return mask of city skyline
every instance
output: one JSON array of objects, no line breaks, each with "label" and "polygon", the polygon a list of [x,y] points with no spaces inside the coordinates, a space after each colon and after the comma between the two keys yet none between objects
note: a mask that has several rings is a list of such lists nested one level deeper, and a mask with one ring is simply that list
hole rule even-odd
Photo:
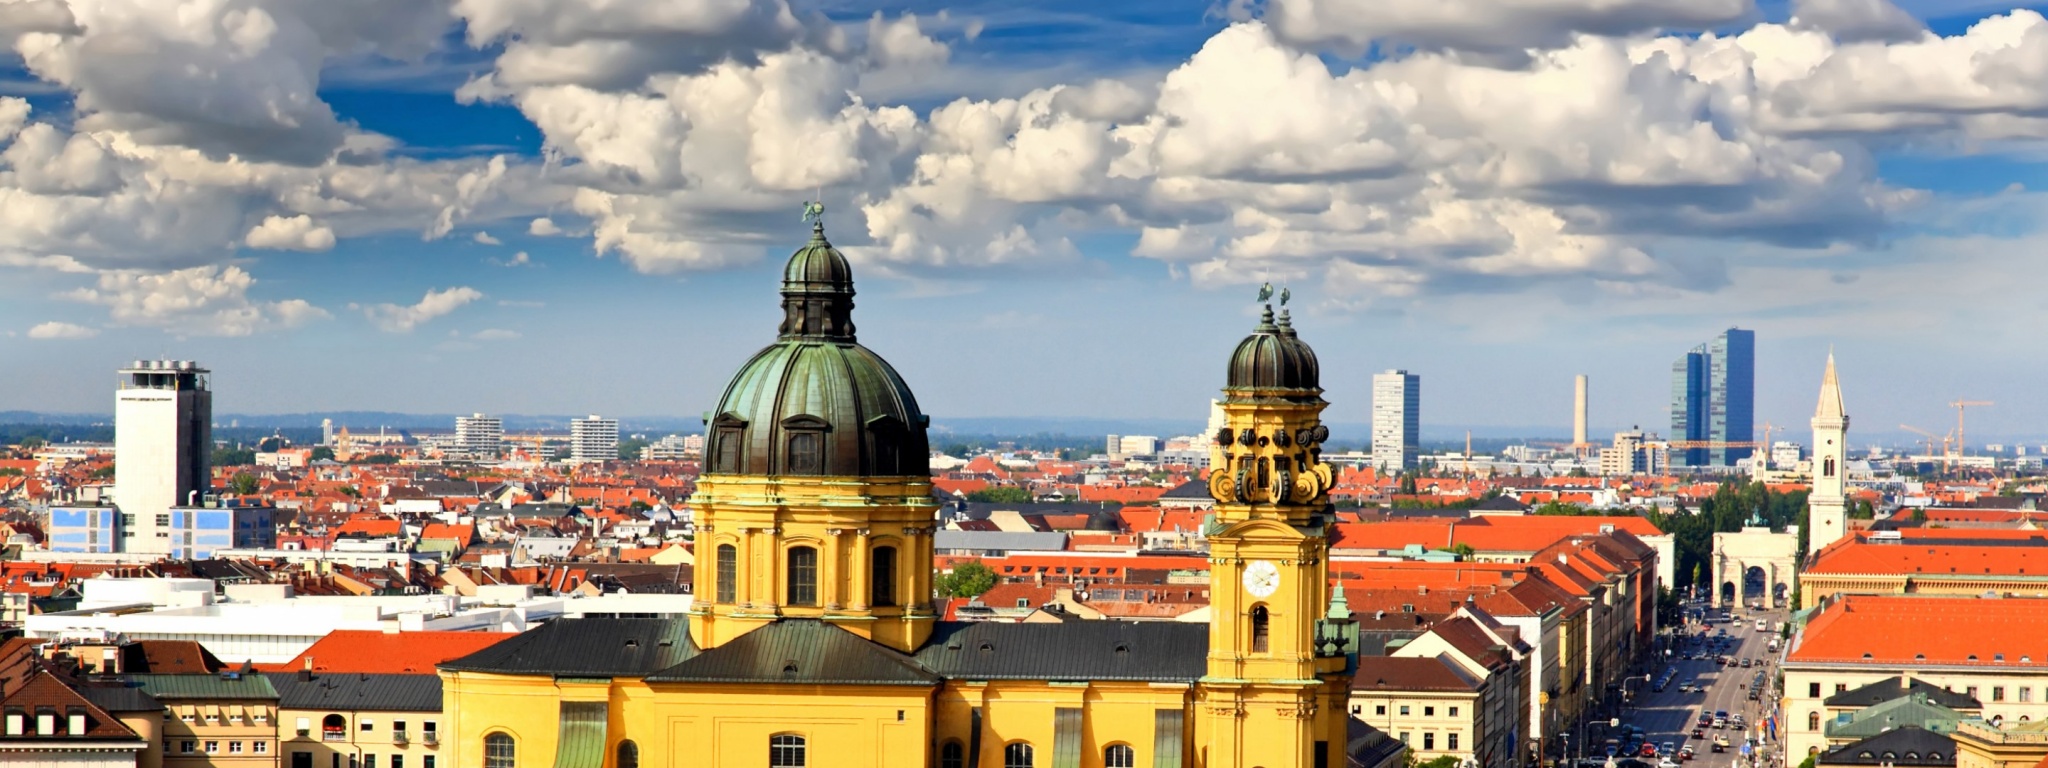
[{"label": "city skyline", "polygon": [[[1871,424],[1943,429],[1955,398],[1994,400],[1973,435],[2048,434],[2048,407],[2025,384],[2048,374],[2048,360],[2025,353],[2048,308],[2003,281],[2039,269],[2042,168],[2030,104],[2048,85],[2004,82],[1988,56],[2030,54],[2048,21],[2000,3],[1870,3],[1868,19],[1827,15],[1826,4],[1729,3],[1697,16],[1446,18],[1438,28],[1321,23],[1286,8],[1203,16],[1175,3],[1142,2],[1107,20],[1076,4],[812,5],[760,0],[767,26],[676,41],[659,19],[584,18],[540,36],[537,18],[420,2],[373,30],[271,7],[275,30],[236,38],[250,52],[166,67],[177,45],[132,46],[109,69],[207,74],[148,86],[63,64],[121,34],[148,40],[228,39],[225,16],[155,17],[148,4],[110,3],[69,21],[9,20],[56,42],[0,55],[1,191],[14,195],[0,248],[0,357],[17,371],[0,409],[97,413],[106,369],[135,358],[191,358],[238,373],[221,393],[224,412],[287,413],[321,410],[692,415],[716,400],[722,372],[769,340],[743,331],[767,313],[761,281],[801,239],[800,204],[822,195],[829,226],[862,277],[861,331],[931,395],[935,415],[1198,418],[1213,392],[1201,362],[1252,315],[1250,279],[1288,285],[1329,359],[1333,421],[1369,422],[1371,372],[1401,367],[1430,377],[1436,423],[1568,429],[1572,375],[1593,376],[1595,428],[1665,424],[1669,351],[1731,324],[1759,331],[1757,422],[1798,423],[1805,373],[1833,347]],[[1981,88],[1982,101],[1959,107],[1932,91],[1842,92],[1844,71],[1881,58],[1905,81]],[[1748,85],[1721,78],[1706,61],[1732,55],[1817,62],[1804,78],[1758,65]],[[1286,113],[1237,133],[1243,103],[1271,92],[1346,123]],[[646,27],[621,45],[663,57],[584,60],[588,29]],[[1520,109],[1461,110],[1449,95],[1465,87],[1504,107],[1519,93],[1574,95]],[[146,90],[218,99],[218,115],[192,115],[139,97]],[[1386,39],[1413,47],[1399,56],[1346,56],[1358,41]],[[1445,107],[1425,114],[1368,96],[1392,89]],[[1405,124],[1441,143],[1417,148],[1380,129]],[[760,100],[728,103],[705,90],[725,81]],[[508,388],[505,370],[562,369]],[[1575,165],[1567,148],[1603,145],[1612,152]],[[311,35],[339,54],[295,55]],[[368,365],[415,374],[393,387]],[[1121,329],[1172,329],[1137,341]]]}]

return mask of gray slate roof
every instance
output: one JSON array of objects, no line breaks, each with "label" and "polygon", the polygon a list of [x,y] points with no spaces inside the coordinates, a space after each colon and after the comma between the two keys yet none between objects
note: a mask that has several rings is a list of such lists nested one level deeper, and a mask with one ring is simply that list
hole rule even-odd
[{"label": "gray slate roof", "polygon": [[1118,680],[1171,682],[1193,682],[1205,673],[1208,638],[1206,625],[1172,622],[1099,621],[1029,624],[940,622],[926,645],[915,655],[920,664],[948,678],[976,680],[1018,679],[1039,680]]},{"label": "gray slate roof", "polygon": [[93,704],[110,713],[161,711],[164,705],[138,686],[124,681],[104,683],[82,683],[72,686],[74,690]]},{"label": "gray slate roof", "polygon": [[934,535],[933,548],[941,551],[961,549],[973,550],[1026,551],[1060,551],[1065,549],[1068,537],[1066,533],[1052,532],[965,531],[955,530],[939,530]]},{"label": "gray slate roof", "polygon": [[1817,765],[1843,765],[1952,766],[1956,764],[1955,743],[1949,736],[1909,726],[1896,729],[1824,752],[1816,760]]},{"label": "gray slate roof", "polygon": [[1829,707],[1868,707],[1914,694],[1925,694],[1928,701],[1956,710],[1979,710],[1983,709],[1982,703],[1966,694],[1948,690],[1920,679],[1912,679],[1910,686],[1904,685],[1904,677],[1892,677],[1828,697],[1822,702]]},{"label": "gray slate roof", "polygon": [[222,674],[142,674],[125,676],[127,680],[137,683],[144,692],[159,700],[207,699],[212,700],[275,700],[278,692],[262,674]]},{"label": "gray slate roof", "polygon": [[508,674],[546,674],[575,677],[642,677],[674,666],[696,654],[697,648],[688,635],[688,621],[682,617],[660,618],[597,618],[558,619],[472,654],[439,664],[440,669]]},{"label": "gray slate roof", "polygon": [[271,673],[266,675],[278,692],[280,708],[355,711],[366,710],[381,711],[437,712],[442,709],[442,690],[440,678],[433,674],[358,674],[320,673],[303,680],[300,673]]},{"label": "gray slate roof", "polygon": [[647,678],[650,682],[719,682],[902,685],[935,686],[942,679],[907,656],[821,621],[808,619],[784,619],[759,628]]}]

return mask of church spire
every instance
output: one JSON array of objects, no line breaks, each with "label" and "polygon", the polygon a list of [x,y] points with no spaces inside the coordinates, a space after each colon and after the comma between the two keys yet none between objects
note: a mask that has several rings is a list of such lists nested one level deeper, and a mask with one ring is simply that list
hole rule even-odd
[{"label": "church spire", "polygon": [[1838,381],[1834,357],[1831,350],[1827,361],[1815,417],[1816,420],[1842,420],[1846,414]]}]

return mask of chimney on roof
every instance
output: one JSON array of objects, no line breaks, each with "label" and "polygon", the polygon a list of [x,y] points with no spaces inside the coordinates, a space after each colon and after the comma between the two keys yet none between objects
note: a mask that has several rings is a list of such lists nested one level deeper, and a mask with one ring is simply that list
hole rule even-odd
[{"label": "chimney on roof", "polygon": [[314,661],[312,656],[307,656],[303,666],[299,673],[299,680],[303,682],[313,680],[313,671]]}]

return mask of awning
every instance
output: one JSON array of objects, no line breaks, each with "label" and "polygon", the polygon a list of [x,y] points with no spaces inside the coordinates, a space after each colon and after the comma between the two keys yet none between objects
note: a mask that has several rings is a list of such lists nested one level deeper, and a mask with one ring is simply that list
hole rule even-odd
[{"label": "awning", "polygon": [[606,702],[562,702],[560,706],[560,724],[557,757],[554,768],[603,768],[606,744],[607,706]]},{"label": "awning", "polygon": [[1184,718],[1184,709],[1160,709],[1155,711],[1154,768],[1183,768]]}]

